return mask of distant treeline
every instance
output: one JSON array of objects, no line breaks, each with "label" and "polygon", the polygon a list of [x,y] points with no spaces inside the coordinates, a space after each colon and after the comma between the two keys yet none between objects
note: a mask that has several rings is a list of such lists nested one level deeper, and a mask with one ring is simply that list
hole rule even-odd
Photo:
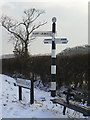
[{"label": "distant treeline", "polygon": [[[57,74],[56,78],[57,84],[57,88],[59,88],[63,85],[68,85],[68,86],[72,84],[73,85],[76,87],[80,87],[84,89],[85,88],[89,89],[88,82],[89,84],[89,79],[88,70],[90,70],[89,62],[90,54],[78,54],[76,55],[68,55],[70,56],[62,55],[57,55],[56,61],[57,69]],[[51,81],[51,76],[50,72],[51,66],[51,57],[49,56],[37,56],[33,57],[31,56],[27,58],[28,59],[22,57],[18,58],[3,59],[2,62],[2,73],[5,74],[12,76],[15,73],[20,73],[24,75],[25,77],[29,79],[30,77],[30,73],[32,73],[37,76],[41,76],[40,77],[42,81],[44,85],[45,84]]]}]

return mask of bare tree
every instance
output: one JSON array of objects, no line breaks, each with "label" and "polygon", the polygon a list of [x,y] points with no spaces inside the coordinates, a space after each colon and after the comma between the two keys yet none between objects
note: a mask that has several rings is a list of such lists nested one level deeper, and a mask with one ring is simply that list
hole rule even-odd
[{"label": "bare tree", "polygon": [[15,41],[14,42],[14,53],[16,54],[28,56],[29,52],[28,54],[28,47],[31,42],[31,41],[35,39],[35,37],[32,37],[32,32],[45,24],[47,23],[43,21],[44,22],[38,22],[37,24],[35,23],[36,21],[44,12],[43,10],[36,10],[34,7],[33,9],[29,9],[24,11],[24,16],[23,16],[21,21],[19,22],[13,19],[12,18],[5,15],[4,14],[1,18],[1,23],[4,28],[9,32],[11,36],[11,40]]}]

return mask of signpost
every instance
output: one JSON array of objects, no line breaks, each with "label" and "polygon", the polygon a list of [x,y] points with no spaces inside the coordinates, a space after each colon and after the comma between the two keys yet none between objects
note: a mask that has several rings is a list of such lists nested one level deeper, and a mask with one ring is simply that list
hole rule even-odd
[{"label": "signpost", "polygon": [[56,61],[55,63],[56,59],[56,44],[67,44],[68,40],[65,38],[55,38],[56,32],[56,17],[53,17],[52,20],[52,31],[36,31],[32,33],[32,36],[35,37],[52,37],[52,39],[45,39],[44,42],[46,44],[52,44],[52,50],[51,59],[52,57],[51,71],[52,78],[51,85],[51,96],[54,97],[56,96]]},{"label": "signpost", "polygon": [[22,100],[22,88],[30,89],[30,103],[33,104],[34,102],[34,74],[31,79],[31,80],[22,79],[20,78],[16,78],[16,84],[19,88],[19,100]]}]

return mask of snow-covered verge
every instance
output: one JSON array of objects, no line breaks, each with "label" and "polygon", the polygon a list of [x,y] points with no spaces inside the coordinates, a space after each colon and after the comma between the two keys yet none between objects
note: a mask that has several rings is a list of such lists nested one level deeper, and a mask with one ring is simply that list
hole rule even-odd
[{"label": "snow-covered verge", "polygon": [[[66,114],[67,115],[63,115],[63,106],[56,104],[54,104],[49,100],[53,97],[50,97],[50,92],[46,92],[37,88],[34,89],[35,94],[35,98],[34,103],[32,106],[30,103],[30,91],[27,89],[23,89],[23,100],[21,101],[18,100],[18,87],[13,84],[14,83],[16,82],[15,79],[12,78],[5,75],[0,74],[0,119],[1,117],[4,118],[84,118],[82,114],[79,113],[69,109],[67,109]],[[1,89],[2,87],[2,91]]]}]

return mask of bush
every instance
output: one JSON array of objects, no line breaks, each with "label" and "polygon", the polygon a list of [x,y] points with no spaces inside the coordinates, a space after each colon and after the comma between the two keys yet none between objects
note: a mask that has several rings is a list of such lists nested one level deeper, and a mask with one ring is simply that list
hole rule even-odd
[{"label": "bush", "polygon": [[[88,78],[88,71],[90,68],[89,64],[90,62],[89,60],[90,54],[80,54],[76,55],[72,55],[68,56],[62,55],[58,55],[56,60],[57,70],[57,74],[56,78],[57,84],[57,88],[60,88],[63,84],[68,85],[70,86],[71,84],[75,86],[75,87],[79,86],[80,87],[85,87],[82,89],[89,88],[85,86],[87,85],[88,86],[89,79]],[[22,57],[18,58],[3,59],[2,62],[2,72],[3,74],[7,74],[11,76],[15,73],[20,73],[24,75],[25,77],[29,79],[30,77],[30,73],[34,73],[36,76],[40,76],[43,83],[44,84],[45,84],[51,81],[51,76],[50,72],[51,66],[51,57],[49,56],[37,56],[33,57],[31,56],[27,58],[28,59]]]}]

